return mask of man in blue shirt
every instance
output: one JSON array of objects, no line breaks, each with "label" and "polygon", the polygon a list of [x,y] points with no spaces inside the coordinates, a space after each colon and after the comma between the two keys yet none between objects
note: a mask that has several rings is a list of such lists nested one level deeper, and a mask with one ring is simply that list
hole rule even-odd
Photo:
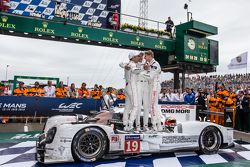
[{"label": "man in blue shirt", "polygon": [[184,98],[184,102],[187,104],[194,105],[195,103],[195,95],[194,94],[190,88],[188,88],[186,89],[187,93]]}]

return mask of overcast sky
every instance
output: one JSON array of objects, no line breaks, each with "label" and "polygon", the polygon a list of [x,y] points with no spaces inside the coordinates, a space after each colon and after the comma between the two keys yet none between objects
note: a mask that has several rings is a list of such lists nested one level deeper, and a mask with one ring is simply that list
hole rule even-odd
[{"label": "overcast sky", "polygon": [[[14,75],[43,76],[58,77],[66,83],[68,76],[70,83],[75,82],[78,88],[83,80],[90,87],[96,83],[105,86],[112,86],[118,88],[124,87],[123,70],[119,68],[118,64],[122,61],[127,61],[127,56],[130,50],[108,48],[93,46],[49,41],[6,36],[0,35],[0,80],[5,80],[6,64],[10,65],[8,69],[8,79],[13,79]],[[246,69],[234,71],[226,69],[231,59],[246,51],[250,51],[250,23],[248,20],[250,16],[250,0],[192,0],[189,4],[189,9],[193,14],[193,19],[219,27],[219,35],[210,38],[220,41],[219,48],[220,64],[217,68],[217,73],[221,74],[230,73],[245,73]],[[183,7],[187,0],[149,0],[149,18],[153,20],[164,22],[168,16],[171,16],[175,24],[186,22],[186,12]],[[139,0],[122,0],[122,13],[139,16]],[[164,80],[172,77],[172,74],[163,74],[161,79]],[[122,22],[126,22],[126,17]]]}]

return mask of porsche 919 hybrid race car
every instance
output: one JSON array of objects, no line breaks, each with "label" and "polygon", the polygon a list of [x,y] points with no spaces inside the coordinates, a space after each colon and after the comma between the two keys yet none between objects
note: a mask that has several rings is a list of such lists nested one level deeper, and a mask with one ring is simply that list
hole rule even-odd
[{"label": "porsche 919 hybrid race car", "polygon": [[79,115],[71,116],[54,116],[48,119],[43,132],[40,136],[37,142],[37,150],[36,157],[39,162],[47,164],[54,163],[71,162],[75,161],[92,162],[102,158],[123,155],[130,155],[147,154],[169,152],[180,150],[198,150],[206,154],[212,154],[217,153],[219,149],[233,146],[233,129],[225,127],[209,122],[201,122],[193,120],[182,122],[175,119],[163,115],[162,122],[165,129],[161,132],[156,132],[148,131],[144,132],[140,131],[131,133],[126,132],[122,130],[122,112],[117,111],[115,112],[102,112],[94,116]]}]

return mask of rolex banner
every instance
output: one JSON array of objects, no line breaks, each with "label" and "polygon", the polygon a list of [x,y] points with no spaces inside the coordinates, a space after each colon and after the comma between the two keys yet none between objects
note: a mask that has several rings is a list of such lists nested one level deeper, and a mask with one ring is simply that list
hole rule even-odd
[{"label": "rolex banner", "polygon": [[232,59],[231,60],[230,64],[228,65],[228,69],[234,69],[247,68],[247,62],[248,56],[248,52],[245,52],[236,57]]}]

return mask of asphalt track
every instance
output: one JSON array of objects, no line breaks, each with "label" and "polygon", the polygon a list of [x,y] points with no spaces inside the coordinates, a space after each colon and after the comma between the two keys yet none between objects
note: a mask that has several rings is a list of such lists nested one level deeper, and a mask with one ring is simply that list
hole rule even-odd
[{"label": "asphalt track", "polygon": [[[155,154],[146,156],[130,157],[124,157],[111,160],[110,159],[102,160],[92,163],[68,163],[62,164],[46,165],[50,167],[184,167],[188,166],[203,167],[248,167],[250,166],[250,143],[239,141],[235,141],[235,147],[230,149],[221,149],[218,154],[212,155],[203,155],[193,151],[187,152],[174,152],[163,154]],[[28,133],[0,133],[0,167],[41,167],[45,165],[40,164],[35,161],[35,142],[38,132],[32,132]]]}]

